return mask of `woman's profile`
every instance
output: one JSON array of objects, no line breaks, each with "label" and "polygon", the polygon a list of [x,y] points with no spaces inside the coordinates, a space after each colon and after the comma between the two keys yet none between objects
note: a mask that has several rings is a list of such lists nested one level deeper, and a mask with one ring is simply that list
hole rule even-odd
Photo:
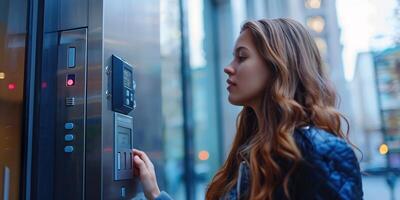
[{"label": "woman's profile", "polygon": [[[347,139],[347,133],[343,131],[343,122],[347,122],[337,110],[337,96],[324,71],[320,54],[312,37],[301,24],[291,19],[279,18],[246,21],[243,26],[234,48],[232,62],[223,69],[228,76],[227,82],[229,95],[228,100],[233,105],[244,106],[237,119],[235,138],[228,156],[224,163],[217,172],[205,191],[207,200],[222,199],[236,200],[243,199],[259,200],[286,199],[304,200],[319,199],[362,199],[363,195],[359,163]],[[134,155],[135,174],[140,178],[146,198],[151,199],[166,200],[173,199],[165,192],[161,192],[158,188],[153,165],[145,152],[133,150]]]}]

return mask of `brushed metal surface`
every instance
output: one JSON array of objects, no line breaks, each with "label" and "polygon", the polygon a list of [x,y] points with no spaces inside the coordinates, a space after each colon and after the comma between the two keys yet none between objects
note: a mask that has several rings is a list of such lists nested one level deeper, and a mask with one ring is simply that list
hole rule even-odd
[{"label": "brushed metal surface", "polygon": [[88,16],[88,59],[87,88],[87,106],[86,129],[86,149],[85,182],[85,199],[103,199],[102,193],[103,195],[102,158],[103,151],[102,144],[102,96],[104,95],[102,86],[103,78],[103,36],[102,38],[103,30],[103,0],[89,0]]},{"label": "brushed metal surface", "polygon": [[[103,78],[103,94],[107,89],[111,90],[110,83],[111,79],[109,79],[105,72],[105,67],[111,65],[111,58],[112,54],[119,56],[133,66],[134,74],[134,79],[137,83],[136,94],[137,108],[129,114],[133,117],[134,128],[133,137],[133,147],[138,148],[147,152],[154,163],[158,177],[160,181],[160,187],[164,186],[163,182],[164,178],[163,171],[163,152],[161,93],[160,48],[159,35],[159,0],[134,1],[128,0],[121,0],[117,1],[109,0],[104,0],[103,33],[104,37]],[[125,188],[126,199],[133,198],[138,190],[136,179],[121,181],[113,181],[114,156],[112,151],[106,151],[113,148],[113,113],[111,109],[111,102],[106,97],[106,95],[102,95],[103,104],[102,109],[103,156],[102,154],[103,164],[103,199],[120,199],[121,188]]]},{"label": "brushed metal surface", "polygon": [[[133,131],[133,119],[131,116],[118,113],[114,113],[114,171],[114,180],[116,181],[133,179],[132,156],[132,142],[134,134]],[[124,133],[123,130],[128,131],[129,138],[119,138],[119,134]],[[123,142],[129,142],[128,147],[122,146]],[[124,141],[119,140],[121,139]]]},{"label": "brushed metal surface", "polygon": [[32,199],[54,199],[54,176],[55,150],[54,152],[56,133],[56,116],[57,94],[56,96],[57,88],[57,78],[56,74],[57,70],[58,54],[58,40],[59,38],[58,33],[46,33],[43,38],[42,63],[40,67],[40,87],[37,93],[39,97],[38,105],[36,109],[39,111],[37,129],[34,134],[34,139],[35,143],[33,151],[33,167],[32,172],[33,176],[32,185]]},{"label": "brushed metal surface", "polygon": [[[46,36],[44,40],[43,63],[41,74],[43,87],[40,95],[41,101],[39,109],[41,114],[39,135],[43,136],[38,143],[46,145],[38,149],[38,156],[46,161],[45,164],[39,164],[37,173],[39,185],[35,186],[39,199],[130,199],[138,193],[138,182],[136,178],[124,180],[114,180],[114,113],[111,109],[111,98],[105,94],[111,91],[111,80],[105,66],[111,66],[111,54],[118,55],[133,66],[135,80],[137,84],[136,93],[137,108],[129,114],[133,119],[134,126],[133,133],[133,147],[141,149],[147,152],[154,162],[161,188],[164,184],[163,165],[163,144],[162,130],[161,85],[159,27],[159,0],[140,1],[122,0],[75,0],[69,1],[45,0],[45,28]],[[65,77],[69,72],[83,73],[82,69],[83,64],[80,60],[84,60],[87,67],[85,73],[86,85],[78,82],[83,80],[81,76],[76,76],[76,84],[72,87],[85,96],[65,92]],[[76,53],[77,59],[75,68],[68,68],[68,59],[63,57],[68,52],[68,45],[77,41],[82,41],[83,35],[87,37],[84,43],[87,50],[83,55],[76,46]],[[65,132],[63,123],[68,119],[74,121],[78,131],[72,141],[65,141]],[[66,97],[75,98],[75,105],[66,106]],[[70,153],[64,153],[64,146],[74,146],[74,151]],[[44,170],[47,165],[50,173],[46,176]],[[54,41],[59,41],[61,45],[58,48]],[[45,186],[48,182],[51,185],[47,191]],[[56,115],[58,123],[52,123]],[[59,68],[55,67],[58,58]],[[54,87],[55,82],[59,87]]]},{"label": "brushed metal surface", "polygon": [[[58,51],[57,80],[57,106],[56,110],[57,114],[56,142],[55,151],[55,188],[54,199],[83,199],[84,195],[84,182],[85,148],[85,139],[86,103],[86,94],[87,42],[87,28],[73,30],[60,32]],[[76,48],[76,66],[73,68],[68,68],[68,50],[71,46]],[[71,74],[75,75],[75,86],[67,86],[66,81],[66,77]],[[66,97],[75,97],[75,105],[71,106],[66,104]],[[65,141],[64,139],[66,134],[73,134],[76,139],[72,141]],[[65,123],[74,123],[73,129],[68,130],[64,127]],[[73,148],[73,152],[65,152],[65,151]]]},{"label": "brushed metal surface", "polygon": [[88,8],[89,0],[67,0],[69,1],[61,0],[44,0],[45,8],[45,18],[44,22],[45,32],[54,32],[62,30],[66,30],[80,28],[88,26]]}]

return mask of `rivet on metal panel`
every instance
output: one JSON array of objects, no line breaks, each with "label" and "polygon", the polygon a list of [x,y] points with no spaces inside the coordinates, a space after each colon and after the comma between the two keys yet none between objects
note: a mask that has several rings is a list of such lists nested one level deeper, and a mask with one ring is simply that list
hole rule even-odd
[{"label": "rivet on metal panel", "polygon": [[108,99],[112,98],[111,97],[111,92],[108,90],[105,91],[106,97]]},{"label": "rivet on metal panel", "polygon": [[105,71],[107,75],[110,75],[111,74],[111,70],[109,66],[105,66]]}]

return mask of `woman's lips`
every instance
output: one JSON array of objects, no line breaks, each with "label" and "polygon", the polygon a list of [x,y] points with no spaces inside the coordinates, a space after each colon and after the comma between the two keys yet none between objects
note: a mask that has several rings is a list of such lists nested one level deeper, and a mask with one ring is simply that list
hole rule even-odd
[{"label": "woman's lips", "polygon": [[229,79],[228,78],[227,83],[228,85],[227,90],[229,90],[234,86],[236,86],[236,83],[235,83]]},{"label": "woman's lips", "polygon": [[229,79],[227,79],[228,86],[229,85],[236,85],[236,83],[235,83]]}]

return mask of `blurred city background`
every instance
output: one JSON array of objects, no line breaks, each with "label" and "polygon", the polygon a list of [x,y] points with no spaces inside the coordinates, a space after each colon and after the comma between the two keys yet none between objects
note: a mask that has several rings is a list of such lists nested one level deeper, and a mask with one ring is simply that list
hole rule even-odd
[{"label": "blurred city background", "polygon": [[[386,178],[392,179],[393,173],[389,173],[387,167],[400,168],[399,152],[400,148],[400,48],[400,2],[395,0],[237,0],[225,1],[189,0],[184,5],[184,19],[180,19],[181,15],[179,0],[166,0],[161,2],[161,41],[163,65],[163,112],[166,120],[165,133],[167,169],[175,169],[177,173],[171,173],[167,179],[167,190],[182,200],[186,183],[178,177],[184,171],[180,164],[184,161],[183,142],[184,138],[182,116],[177,110],[182,109],[179,96],[182,82],[176,74],[182,64],[179,56],[187,56],[191,80],[192,110],[194,125],[193,140],[195,159],[194,163],[195,189],[198,199],[203,199],[204,189],[223,160],[228,151],[235,129],[235,118],[240,108],[229,105],[224,82],[227,78],[221,71],[230,60],[234,42],[238,36],[241,24],[247,19],[287,17],[294,18],[307,27],[313,36],[325,62],[324,64],[340,96],[340,109],[350,121],[350,139],[362,152],[356,151],[361,162],[361,168],[370,174],[363,176],[365,199],[391,199],[391,191]],[[184,23],[187,32],[185,36],[189,53],[184,55],[180,50],[183,44],[177,39],[182,33],[180,23]],[[396,199],[400,199],[400,184],[394,187]],[[180,143],[176,138],[182,138]]]},{"label": "blurred city background", "polygon": [[[132,57],[140,59],[153,53],[160,62],[150,63],[152,67],[138,73],[143,75],[158,74],[160,91],[158,96],[147,95],[146,98],[155,98],[160,100],[159,112],[160,120],[156,117],[154,124],[148,123],[135,124],[142,141],[134,140],[134,146],[148,152],[156,167],[161,189],[167,191],[175,200],[192,199],[204,199],[205,189],[216,171],[222,164],[229,150],[235,131],[235,121],[241,107],[230,105],[227,99],[226,82],[227,77],[223,72],[223,67],[231,61],[234,43],[239,34],[241,26],[246,19],[289,17],[300,21],[312,34],[324,60],[324,65],[340,97],[339,109],[350,121],[350,140],[360,149],[355,151],[360,161],[363,172],[363,187],[366,200],[400,200],[400,184],[397,180],[400,172],[400,0],[171,0],[149,1],[145,2],[134,1],[137,8],[154,12],[158,20],[150,20],[144,16],[142,26],[158,26],[158,32],[153,39],[144,38],[142,43],[147,42],[161,51],[155,53],[147,50]],[[29,21],[31,1],[19,0],[0,0],[0,181],[0,193],[4,198],[6,188],[12,192],[6,198],[16,199],[24,181],[21,177],[26,164],[26,125],[26,116],[29,112],[27,103],[29,86],[26,82],[31,76],[44,81],[44,77],[31,71],[26,52],[30,49]],[[141,103],[139,98],[138,103],[139,112],[133,115],[153,118],[152,114],[140,109]],[[139,126],[160,127],[159,134],[149,133],[148,129]],[[50,86],[50,82],[38,81],[40,91]],[[41,98],[34,98],[39,102],[46,98],[45,93],[36,93]],[[41,103],[39,108],[46,107],[47,103]],[[117,44],[114,40],[104,41]],[[139,79],[138,87],[143,87]],[[141,95],[139,89],[137,95]]]}]

